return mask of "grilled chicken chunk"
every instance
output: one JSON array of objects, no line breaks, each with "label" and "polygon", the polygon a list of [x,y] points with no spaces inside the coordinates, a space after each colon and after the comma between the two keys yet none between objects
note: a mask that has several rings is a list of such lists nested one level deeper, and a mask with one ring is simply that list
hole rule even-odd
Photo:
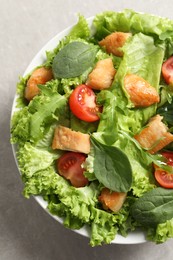
[{"label": "grilled chicken chunk", "polygon": [[149,153],[153,154],[160,150],[173,141],[173,136],[172,134],[168,132],[167,126],[161,121],[163,117],[159,116],[161,115],[157,115],[150,119],[150,120],[148,124],[139,134],[135,136],[135,138],[140,144],[144,149],[147,149]]},{"label": "grilled chicken chunk", "polygon": [[127,40],[132,34],[130,33],[118,32],[114,32],[107,36],[102,40],[99,43],[100,46],[105,47],[107,53],[111,53],[115,55],[120,57],[123,56],[123,50],[122,52],[121,48],[125,43]]},{"label": "grilled chicken chunk", "polygon": [[105,210],[109,210],[108,209],[114,212],[118,212],[121,208],[122,207],[127,195],[127,193],[121,192],[111,192],[108,188],[104,188],[101,192],[101,195],[99,196],[99,200],[102,204],[102,205]]},{"label": "grilled chicken chunk", "polygon": [[152,86],[146,81],[142,78],[134,74],[127,74],[125,77],[124,81],[124,85],[125,89],[129,95],[131,100],[135,107],[147,107],[155,103],[158,103],[160,100],[159,94],[157,93],[156,89]]},{"label": "grilled chicken chunk", "polygon": [[102,60],[98,61],[95,67],[91,73],[89,74],[87,82],[87,85],[91,86],[92,89],[100,90],[109,88],[111,85],[115,75],[116,71],[113,65],[112,59],[110,58],[109,58]]},{"label": "grilled chicken chunk", "polygon": [[56,127],[52,144],[52,149],[57,149],[69,151],[79,152],[87,154],[90,152],[90,137],[88,134],[84,134],[80,132],[73,131],[69,128],[63,126],[60,126]]},{"label": "grilled chicken chunk", "polygon": [[45,84],[45,83],[53,78],[52,70],[51,69],[47,69],[43,67],[34,70],[29,79],[26,86],[25,91],[25,98],[29,101],[33,99],[33,97],[40,93],[40,90],[37,85],[40,84]]}]

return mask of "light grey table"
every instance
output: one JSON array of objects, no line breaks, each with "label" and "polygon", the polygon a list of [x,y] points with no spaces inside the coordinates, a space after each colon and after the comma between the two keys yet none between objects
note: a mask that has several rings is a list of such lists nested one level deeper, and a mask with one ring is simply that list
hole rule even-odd
[{"label": "light grey table", "polygon": [[146,0],[108,0],[104,1],[100,0],[51,0],[47,1],[35,0],[0,0],[0,260],[74,260],[78,259],[87,260],[111,260],[115,259],[142,260],[158,259],[173,260],[173,253],[172,240],[160,245],[155,245],[151,243],[147,243],[135,245],[108,245],[100,247],[92,248],[88,245],[89,240],[65,228],[53,219],[38,205],[34,199],[27,200],[23,198],[22,193],[23,185],[18,172],[13,156],[11,146],[9,142],[10,134],[9,126],[12,103],[15,90],[19,75],[22,75],[28,64],[42,46],[56,34],[77,21],[77,13],[81,13],[87,18],[105,10],[121,10],[125,8],[129,8],[139,11],[148,12],[171,18],[172,16],[173,4],[172,0]]}]

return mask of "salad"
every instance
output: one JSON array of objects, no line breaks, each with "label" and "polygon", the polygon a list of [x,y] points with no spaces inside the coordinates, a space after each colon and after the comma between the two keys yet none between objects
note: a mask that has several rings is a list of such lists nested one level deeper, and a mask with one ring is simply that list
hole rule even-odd
[{"label": "salad", "polygon": [[17,85],[17,93],[16,108],[11,120],[11,143],[17,146],[17,160],[24,186],[23,194],[27,198],[33,195],[40,195],[47,201],[48,209],[51,214],[62,217],[65,226],[72,229],[79,229],[86,224],[90,229],[90,244],[93,246],[111,243],[117,234],[127,236],[129,232],[139,229],[145,232],[147,239],[156,243],[162,243],[173,236],[173,107],[173,21],[152,15],[139,13],[126,9],[121,12],[107,11],[95,16],[91,28],[84,17],[80,14],[77,24],[73,26],[69,34],[62,39],[53,50],[47,50],[45,61],[29,73],[21,78]]}]

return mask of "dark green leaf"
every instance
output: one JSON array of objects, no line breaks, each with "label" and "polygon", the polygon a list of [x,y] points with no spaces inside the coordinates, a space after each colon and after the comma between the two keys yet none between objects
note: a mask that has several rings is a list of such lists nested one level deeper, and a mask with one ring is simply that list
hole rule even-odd
[{"label": "dark green leaf", "polygon": [[173,218],[173,189],[165,189],[159,187],[147,192],[134,203],[131,209],[132,216],[134,217],[136,221],[137,221],[144,226],[151,226],[156,225],[160,223],[163,223]]},{"label": "dark green leaf", "polygon": [[86,44],[82,42],[70,42],[72,43],[67,44],[64,48],[60,50],[58,54],[54,58],[52,67],[55,78],[71,78],[79,76],[84,72],[90,67],[92,67],[92,66],[94,62],[97,49],[97,47],[93,45],[89,44]]},{"label": "dark green leaf", "polygon": [[169,102],[165,103],[162,107],[158,108],[157,113],[161,115],[162,117],[163,115],[164,121],[166,121],[169,125],[173,125],[173,111],[172,113],[173,109],[173,103],[167,103]]},{"label": "dark green leaf", "polygon": [[95,138],[91,137],[92,144],[94,148],[95,157],[94,162],[94,172],[96,177],[99,181],[101,183],[106,187],[113,191],[122,192],[126,192],[130,189],[132,181],[132,172],[130,163],[126,155],[118,148],[112,146],[108,146],[101,143],[96,140]]}]

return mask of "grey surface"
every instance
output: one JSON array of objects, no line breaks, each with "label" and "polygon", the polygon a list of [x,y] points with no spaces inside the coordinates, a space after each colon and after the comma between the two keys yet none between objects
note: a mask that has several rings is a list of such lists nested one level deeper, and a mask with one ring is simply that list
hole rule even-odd
[{"label": "grey surface", "polygon": [[29,200],[24,199],[22,195],[23,184],[20,179],[16,165],[13,156],[11,146],[9,142],[9,128],[11,108],[16,85],[19,75],[22,75],[27,66],[35,55],[44,44],[59,32],[77,21],[77,12],[89,17],[99,12],[106,10],[121,10],[125,8],[131,8],[140,11],[154,13],[162,16],[173,17],[173,0],[155,1],[136,0],[116,1],[108,0],[104,1],[98,0],[79,1],[75,0],[51,0],[47,1],[35,0],[0,0],[0,260],[72,260],[80,259],[85,260],[89,259],[98,260],[111,260],[115,259],[142,260],[158,259],[172,260],[173,251],[172,240],[160,245],[155,245],[151,243],[147,243],[136,245],[108,245],[100,247],[92,248],[88,245],[89,241],[88,239],[66,229],[49,216],[36,202],[33,198]]}]

